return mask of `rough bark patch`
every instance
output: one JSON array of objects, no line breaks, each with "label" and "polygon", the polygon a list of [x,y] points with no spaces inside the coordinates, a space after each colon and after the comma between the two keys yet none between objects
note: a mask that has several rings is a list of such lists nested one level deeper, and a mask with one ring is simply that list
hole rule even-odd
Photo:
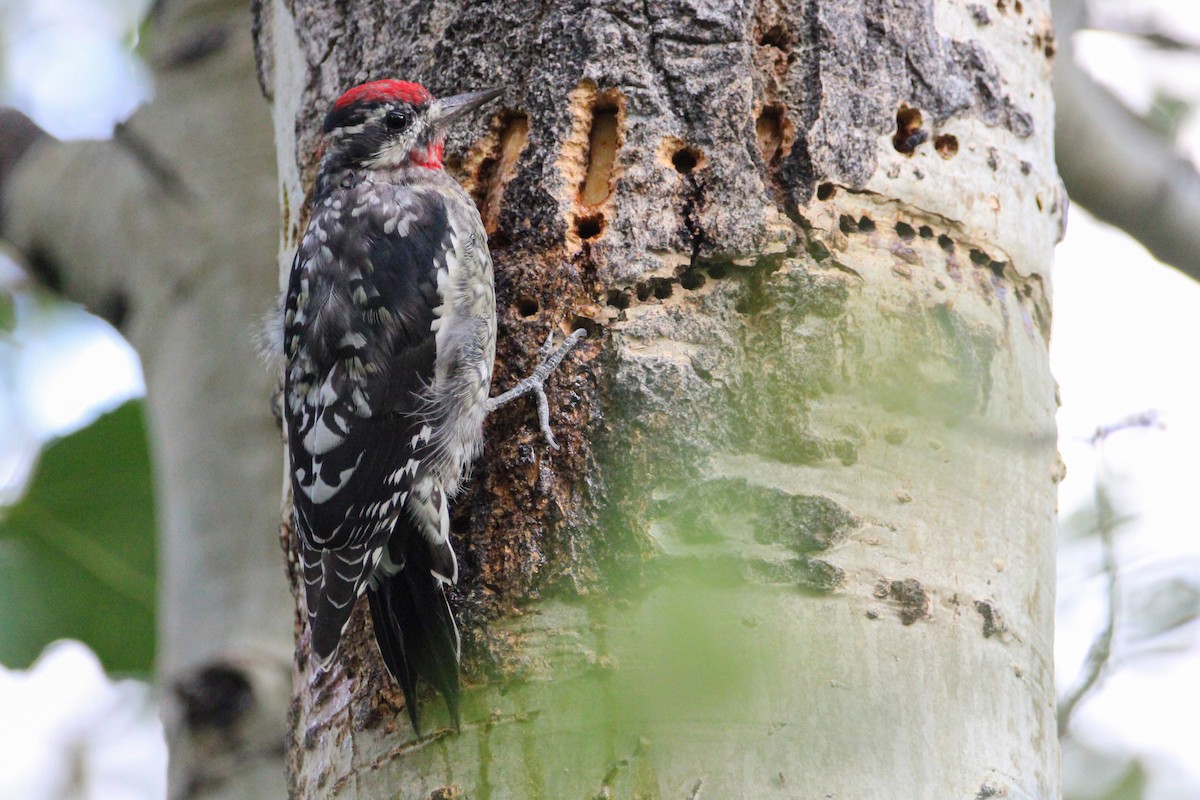
[{"label": "rough bark patch", "polygon": [[874,596],[879,599],[889,601],[896,611],[903,625],[910,625],[929,616],[929,596],[920,582],[912,578],[898,580],[882,580],[877,583],[874,590]]}]

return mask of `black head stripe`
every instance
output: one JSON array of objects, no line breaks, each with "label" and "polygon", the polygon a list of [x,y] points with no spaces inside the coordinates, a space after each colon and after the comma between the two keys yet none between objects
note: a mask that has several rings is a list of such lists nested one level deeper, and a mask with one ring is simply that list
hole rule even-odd
[{"label": "black head stripe", "polygon": [[[419,107],[404,102],[390,102],[370,101],[335,108],[326,115],[323,126],[323,132],[327,134],[338,128],[361,124],[374,115],[375,110],[384,107],[388,109],[401,111],[408,115],[410,119],[415,118]],[[379,119],[383,120],[383,115],[379,115]]]},{"label": "black head stripe", "polygon": [[356,125],[362,123],[367,118],[369,105],[354,105],[334,109],[326,115],[323,126],[323,131],[326,135],[337,128]]}]

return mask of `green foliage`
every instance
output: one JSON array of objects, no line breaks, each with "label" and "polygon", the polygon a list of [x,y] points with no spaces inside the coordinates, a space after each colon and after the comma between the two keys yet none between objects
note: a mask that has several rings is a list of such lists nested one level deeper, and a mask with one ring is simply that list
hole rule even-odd
[{"label": "green foliage", "polygon": [[0,292],[0,334],[10,334],[14,329],[16,322],[15,300],[12,294],[5,292]]},{"label": "green foliage", "polygon": [[26,667],[50,641],[68,636],[89,644],[110,672],[149,672],[154,656],[155,563],[154,516],[151,474],[141,402],[129,402],[76,433],[56,441],[44,450],[36,473],[21,502],[0,512],[0,662],[10,667]]},{"label": "green foliage", "polygon": [[1145,116],[1147,123],[1155,130],[1164,136],[1173,139],[1177,136],[1193,105],[1185,100],[1167,93],[1157,92],[1152,104]]}]

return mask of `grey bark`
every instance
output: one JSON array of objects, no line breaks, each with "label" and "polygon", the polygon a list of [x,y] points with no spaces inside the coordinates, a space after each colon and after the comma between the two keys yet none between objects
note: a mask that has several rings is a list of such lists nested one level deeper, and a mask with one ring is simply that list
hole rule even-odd
[{"label": "grey bark", "polygon": [[291,606],[276,533],[281,466],[278,434],[270,415],[271,378],[255,356],[254,333],[263,314],[273,307],[278,200],[268,110],[259,92],[252,53],[249,12],[239,2],[160,2],[146,34],[156,98],[117,129],[112,140],[65,143],[34,135],[15,116],[6,117],[3,168],[4,236],[22,252],[37,278],[114,323],[138,351],[144,367],[160,529],[159,673],[172,749],[172,797],[277,797],[284,794],[281,759],[287,696]]},{"label": "grey bark", "polygon": [[551,382],[552,424],[563,451],[547,451],[522,409],[508,408],[488,424],[488,446],[452,524],[464,574],[452,598],[466,640],[464,725],[457,734],[431,701],[427,735],[414,739],[359,609],[333,671],[323,675],[305,658],[307,633],[299,629],[288,767],[294,797],[1055,797],[1058,786],[1051,651],[1053,602],[1054,392],[1048,369],[1049,263],[1066,211],[1052,156],[1048,7],[1033,0],[982,13],[956,2],[812,0],[456,4],[438,1],[344,6],[321,0],[259,0],[255,12],[260,72],[273,104],[285,204],[281,276],[304,223],[322,112],[349,85],[385,76],[419,80],[437,94],[502,85],[502,111],[464,123],[448,143],[450,165],[479,200],[496,263],[500,336],[497,388],[525,373],[548,326],[593,333]]}]

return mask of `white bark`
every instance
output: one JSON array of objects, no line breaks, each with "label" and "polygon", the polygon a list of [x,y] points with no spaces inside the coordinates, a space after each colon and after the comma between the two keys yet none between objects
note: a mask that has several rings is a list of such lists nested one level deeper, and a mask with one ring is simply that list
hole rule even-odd
[{"label": "white bark", "polygon": [[[284,794],[281,759],[287,693],[276,688],[287,669],[292,619],[278,540],[279,436],[268,405],[273,380],[256,357],[254,337],[263,315],[273,307],[278,207],[268,113],[255,76],[249,14],[240,2],[161,3],[148,33],[156,97],[117,131],[112,141],[64,143],[45,138],[26,151],[4,185],[4,235],[26,254],[37,254],[32,266],[66,295],[114,321],[138,351],[144,366],[160,528],[158,666],[171,726],[173,797],[270,797]],[[248,692],[226,699],[220,675],[248,682]]]}]

